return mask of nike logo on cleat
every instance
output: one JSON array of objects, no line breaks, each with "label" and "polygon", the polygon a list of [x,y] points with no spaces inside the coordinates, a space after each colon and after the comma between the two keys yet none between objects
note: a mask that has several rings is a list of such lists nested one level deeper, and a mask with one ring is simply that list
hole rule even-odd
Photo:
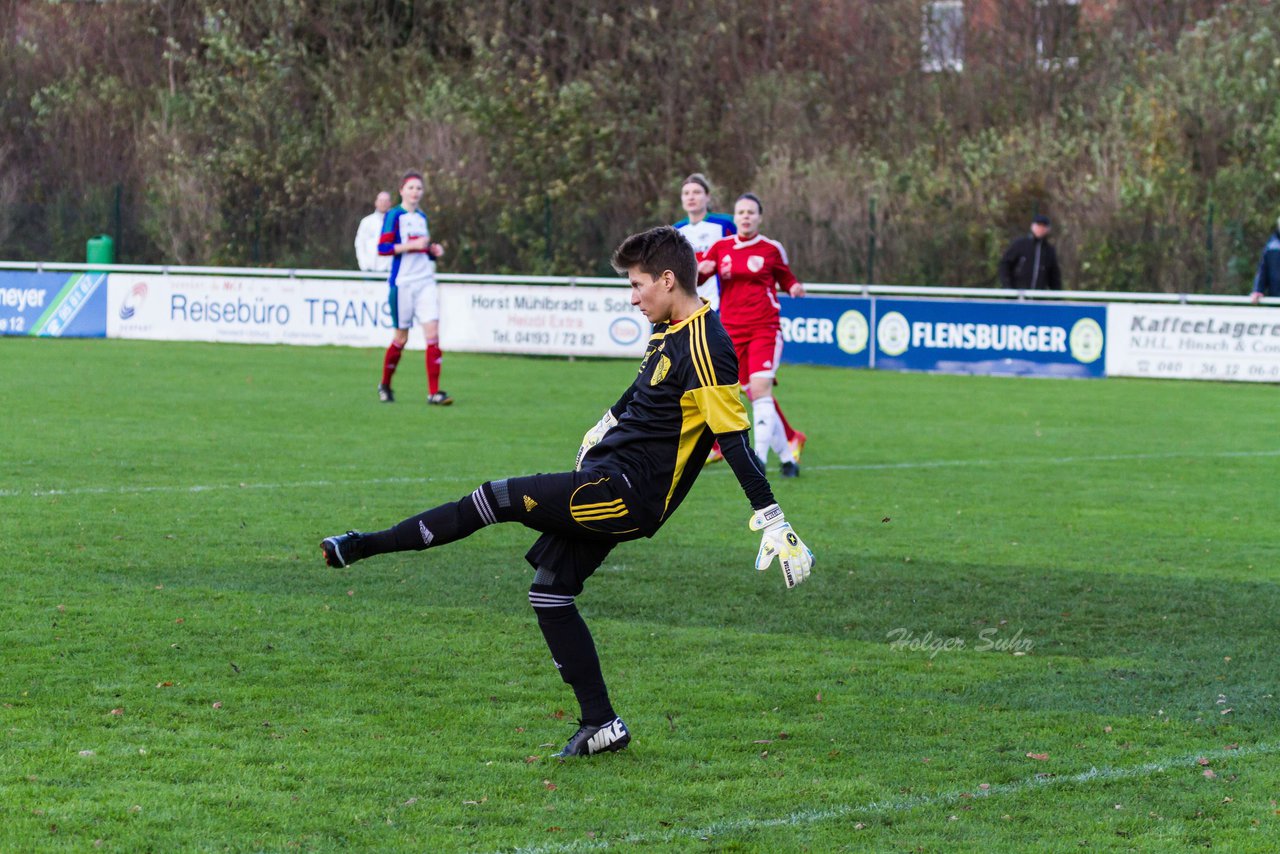
[{"label": "nike logo on cleat", "polygon": [[594,734],[588,741],[588,753],[598,753],[620,739],[626,733],[620,720],[615,718],[611,723]]}]

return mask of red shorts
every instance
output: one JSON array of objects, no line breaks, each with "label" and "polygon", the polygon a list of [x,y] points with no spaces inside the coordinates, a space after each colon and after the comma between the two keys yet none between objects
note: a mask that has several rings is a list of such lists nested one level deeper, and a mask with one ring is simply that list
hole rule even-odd
[{"label": "red shorts", "polygon": [[730,332],[730,336],[734,343],[739,369],[739,383],[744,386],[748,385],[750,377],[754,375],[775,377],[782,352],[782,337],[780,329],[772,328]]}]

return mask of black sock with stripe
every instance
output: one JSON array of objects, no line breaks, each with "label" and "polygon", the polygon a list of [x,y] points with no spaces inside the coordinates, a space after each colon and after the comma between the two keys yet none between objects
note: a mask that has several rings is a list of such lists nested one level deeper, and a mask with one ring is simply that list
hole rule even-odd
[{"label": "black sock with stripe", "polygon": [[497,515],[508,508],[498,506],[491,483],[485,483],[460,501],[446,503],[409,518],[383,531],[365,533],[360,541],[361,557],[390,552],[418,550],[447,544],[469,536],[485,526],[508,520]]},{"label": "black sock with stripe", "polygon": [[542,632],[562,679],[572,688],[579,703],[583,723],[598,727],[612,720],[616,714],[610,702],[593,638],[571,597],[549,593],[544,585],[534,584],[530,590],[529,597]]}]

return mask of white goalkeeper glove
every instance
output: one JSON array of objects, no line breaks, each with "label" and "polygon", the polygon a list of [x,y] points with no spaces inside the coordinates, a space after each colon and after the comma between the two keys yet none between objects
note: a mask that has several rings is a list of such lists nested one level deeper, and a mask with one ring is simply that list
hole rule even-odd
[{"label": "white goalkeeper glove", "polygon": [[779,560],[787,588],[792,588],[807,579],[814,561],[813,553],[798,537],[787,522],[779,505],[775,503],[754,513],[750,523],[750,529],[764,532],[755,565],[758,572],[768,569],[776,555]]},{"label": "white goalkeeper glove", "polygon": [[610,408],[602,417],[584,436],[575,461],[575,471],[581,470],[582,463],[585,456],[590,449],[599,443],[610,429],[619,423]]}]

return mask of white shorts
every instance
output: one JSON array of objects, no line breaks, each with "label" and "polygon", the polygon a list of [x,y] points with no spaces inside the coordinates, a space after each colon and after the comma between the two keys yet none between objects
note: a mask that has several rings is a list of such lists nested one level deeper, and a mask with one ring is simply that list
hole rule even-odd
[{"label": "white shorts", "polygon": [[389,300],[394,326],[400,329],[411,329],[415,323],[423,324],[439,320],[439,297],[437,284],[434,275],[431,279],[406,285],[394,285],[390,287]]}]

